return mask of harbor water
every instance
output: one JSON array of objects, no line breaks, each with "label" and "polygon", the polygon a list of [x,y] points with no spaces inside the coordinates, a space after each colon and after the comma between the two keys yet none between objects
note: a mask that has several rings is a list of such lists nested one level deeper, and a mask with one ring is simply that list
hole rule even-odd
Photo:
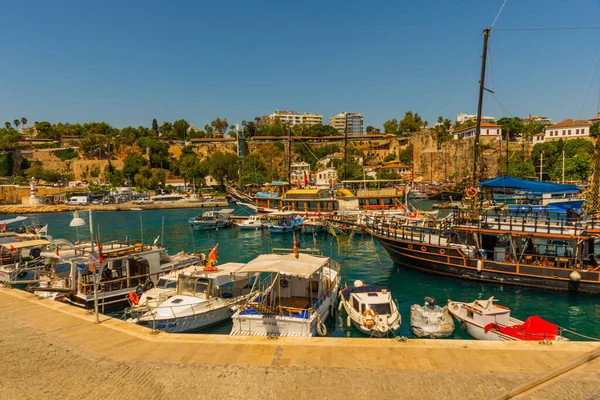
[{"label": "harbor water", "polygon": [[[297,233],[296,238],[302,248],[317,246],[325,256],[330,256],[341,264],[342,286],[345,282],[350,287],[357,278],[369,284],[388,286],[397,302],[402,316],[400,335],[411,337],[409,318],[410,305],[417,303],[422,304],[425,296],[435,297],[441,306],[449,299],[468,302],[493,296],[502,304],[511,308],[513,316],[520,319],[536,315],[567,328],[588,336],[600,337],[600,306],[597,296],[585,294],[527,289],[514,286],[473,282],[435,275],[394,266],[386,252],[370,236],[357,234],[344,246],[339,246],[335,236],[320,233],[315,237]],[[158,237],[171,254],[181,251],[199,251],[207,254],[218,242],[218,262],[247,262],[261,254],[270,253],[272,248],[292,248],[293,240],[290,234],[270,235],[267,230],[245,231],[236,228],[193,232],[186,221],[203,210],[187,209],[104,212],[95,212],[93,216],[94,230],[99,233],[102,241],[129,239],[152,242]],[[89,226],[80,227],[78,233],[68,225],[73,217],[71,213],[30,214],[31,221],[49,223],[49,234],[56,238],[72,240],[89,238]],[[347,328],[345,312],[339,311],[328,327],[329,335],[358,337],[364,336],[353,327]],[[227,334],[230,330],[230,324],[224,324],[202,332]],[[461,339],[468,337],[457,324],[453,337]],[[235,215],[249,215],[249,210],[235,206]],[[80,216],[87,221],[87,213],[80,212]],[[581,340],[576,336],[565,334],[573,340]]]}]

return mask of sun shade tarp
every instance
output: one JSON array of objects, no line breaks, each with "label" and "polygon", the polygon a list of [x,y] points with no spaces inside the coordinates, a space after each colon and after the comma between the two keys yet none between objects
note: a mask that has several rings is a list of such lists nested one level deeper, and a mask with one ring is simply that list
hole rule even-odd
[{"label": "sun shade tarp", "polygon": [[493,323],[489,324],[484,328],[487,333],[491,329],[496,329],[505,334],[521,340],[537,340],[537,341],[545,339],[551,340],[555,339],[558,334],[558,326],[537,316],[531,316],[522,324],[518,325],[514,325],[511,327],[498,325]]},{"label": "sun shade tarp", "polygon": [[236,273],[249,272],[256,272],[279,273],[283,275],[303,277],[308,278],[328,263],[329,258],[325,257],[318,257],[300,253],[297,258],[295,254],[287,254],[283,255],[277,254],[271,254],[261,255],[239,269]]},{"label": "sun shade tarp", "polygon": [[33,247],[47,245],[51,244],[52,243],[46,240],[27,240],[29,241],[25,241],[13,243],[4,243],[0,244],[0,246],[2,246],[8,249],[12,248],[16,249]]},{"label": "sun shade tarp", "polygon": [[485,181],[479,183],[480,186],[484,188],[511,189],[537,193],[575,193],[579,191],[577,185],[571,184],[560,184],[527,180],[508,176],[502,176]]},{"label": "sun shade tarp", "polygon": [[17,217],[9,219],[4,220],[0,220],[0,225],[4,224],[8,225],[14,223],[21,222],[28,219],[28,217],[21,216],[17,216]]}]

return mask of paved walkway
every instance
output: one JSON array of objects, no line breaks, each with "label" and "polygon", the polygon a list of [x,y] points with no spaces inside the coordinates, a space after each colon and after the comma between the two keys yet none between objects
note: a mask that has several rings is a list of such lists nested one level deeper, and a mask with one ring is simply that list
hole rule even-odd
[{"label": "paved walkway", "polygon": [[[407,399],[485,399],[500,395],[520,385],[537,380],[545,373],[600,348],[598,343],[573,342],[548,346],[536,343],[441,340],[411,340],[405,343],[389,339],[311,338],[281,338],[231,337],[224,335],[205,335],[151,334],[147,329],[105,316],[99,325],[93,323],[94,318],[83,310],[61,303],[38,299],[27,293],[12,289],[0,289],[0,350],[3,366],[0,376],[0,398],[38,399],[43,398],[110,399],[221,398],[265,399],[362,398],[381,397]],[[589,399],[600,392],[600,358],[595,358],[520,395],[528,399]]]}]

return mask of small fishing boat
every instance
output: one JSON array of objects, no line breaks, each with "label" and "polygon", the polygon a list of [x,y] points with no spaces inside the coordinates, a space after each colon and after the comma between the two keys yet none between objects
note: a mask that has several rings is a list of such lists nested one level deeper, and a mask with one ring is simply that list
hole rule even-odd
[{"label": "small fishing boat", "polygon": [[177,275],[176,293],[154,307],[148,304],[146,312],[138,318],[130,320],[130,322],[171,333],[178,333],[196,331],[226,321],[237,311],[239,304],[245,301],[252,295],[251,286],[255,274],[243,272],[236,272],[245,264],[237,263],[226,263],[217,267],[210,264],[193,271],[183,271]]},{"label": "small fishing boat", "polygon": [[300,224],[302,233],[309,234],[320,233],[325,231],[325,224],[321,217],[315,216],[311,216],[306,219]]},{"label": "small fishing boat", "polygon": [[264,216],[256,215],[251,215],[248,219],[241,222],[236,225],[242,230],[257,230],[267,228],[268,226]]},{"label": "small fishing boat", "polygon": [[562,341],[569,340],[560,335],[558,326],[537,316],[532,316],[523,321],[511,317],[509,308],[494,303],[496,299],[492,296],[487,300],[476,300],[470,303],[448,301],[448,310],[459,322],[462,329],[475,338],[481,340],[528,341],[532,340],[541,341]]},{"label": "small fishing boat", "polygon": [[271,223],[269,225],[269,229],[270,233],[290,233],[298,229],[300,225],[305,219],[295,216],[297,215],[293,212],[279,212],[277,213],[273,213],[270,218]]},{"label": "small fishing boat", "polygon": [[232,317],[233,325],[230,335],[271,336],[285,336],[308,337],[316,335],[324,336],[328,333],[325,323],[335,310],[334,304],[340,285],[339,264],[328,257],[295,252],[286,254],[263,254],[237,270],[236,273],[260,273],[260,279],[256,280],[254,287],[258,289],[258,294],[253,295]]},{"label": "small fishing boat", "polygon": [[345,287],[340,293],[340,310],[343,306],[347,314],[347,326],[353,325],[361,332],[374,337],[385,337],[400,328],[401,320],[401,316],[389,290],[386,286],[366,286],[362,281],[356,280],[352,289]]},{"label": "small fishing boat", "polygon": [[453,319],[446,306],[442,307],[436,304],[437,302],[435,298],[425,297],[425,305],[415,304],[411,306],[410,315],[411,330],[415,336],[419,337],[440,338],[445,338],[451,336],[455,327]]},{"label": "small fishing boat", "polygon": [[214,229],[232,227],[232,221],[230,215],[235,210],[231,209],[223,209],[216,211],[207,211],[201,214],[191,218],[188,221],[191,227],[196,231],[212,230]]}]

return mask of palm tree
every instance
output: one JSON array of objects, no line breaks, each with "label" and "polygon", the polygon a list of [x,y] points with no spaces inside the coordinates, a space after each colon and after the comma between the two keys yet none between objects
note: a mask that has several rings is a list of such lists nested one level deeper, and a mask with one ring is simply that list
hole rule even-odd
[{"label": "palm tree", "polygon": [[23,126],[24,128],[27,123],[28,122],[26,118],[24,117],[21,118],[21,122]]},{"label": "palm tree", "polygon": [[16,126],[17,131],[18,131],[18,127],[20,124],[20,123],[19,119],[16,119],[13,121],[15,126]]},{"label": "palm tree", "polygon": [[6,123],[5,121],[5,125],[6,129],[10,129],[11,127],[11,123],[7,121]]}]

